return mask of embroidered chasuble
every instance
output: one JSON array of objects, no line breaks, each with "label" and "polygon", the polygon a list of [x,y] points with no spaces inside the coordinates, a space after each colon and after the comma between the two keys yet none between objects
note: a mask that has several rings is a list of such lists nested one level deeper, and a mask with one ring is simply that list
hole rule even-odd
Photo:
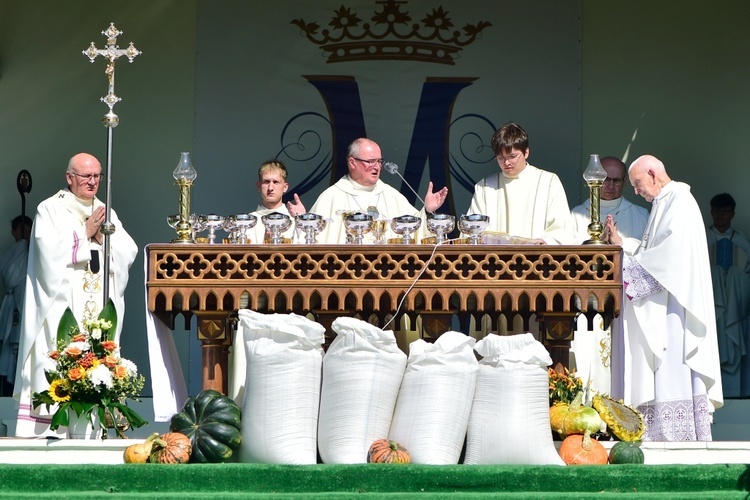
[{"label": "embroidered chasuble", "polygon": [[[66,188],[38,205],[31,235],[20,345],[14,397],[20,401],[16,436],[63,435],[66,430],[50,431],[49,426],[54,407],[48,412],[43,405],[35,410],[31,407],[31,393],[46,390],[49,386],[44,373],[45,369],[54,369],[54,362],[46,355],[57,348],[56,339],[59,321],[66,308],[70,307],[78,321],[97,317],[103,305],[103,257],[101,245],[87,237],[85,222],[96,207],[104,205],[99,199],[88,201],[76,197]],[[128,279],[128,271],[136,256],[137,247],[112,209],[110,222],[117,228],[110,237],[110,296],[117,310],[118,322],[114,339],[118,344],[124,316],[124,294]],[[99,262],[98,270],[96,264],[97,257]]]},{"label": "embroidered chasuble", "polygon": [[625,403],[637,407],[645,415],[647,430],[643,440],[658,441],[710,441],[712,414],[723,402],[713,296],[705,231],[702,225],[702,216],[688,185],[674,181],[665,185],[654,202],[642,241],[631,259],[625,258],[623,277],[626,296],[623,309],[623,350],[612,355],[622,357],[624,376],[623,395],[613,394],[616,398],[623,397]]}]

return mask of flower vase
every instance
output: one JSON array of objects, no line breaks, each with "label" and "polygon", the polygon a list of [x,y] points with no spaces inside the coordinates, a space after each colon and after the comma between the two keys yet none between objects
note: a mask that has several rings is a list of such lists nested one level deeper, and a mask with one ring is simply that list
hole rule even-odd
[{"label": "flower vase", "polygon": [[68,438],[73,439],[83,439],[87,440],[94,439],[99,439],[103,436],[98,412],[95,407],[90,415],[91,419],[89,419],[89,415],[83,414],[79,416],[74,410],[70,409],[68,414],[69,422],[67,429]]}]

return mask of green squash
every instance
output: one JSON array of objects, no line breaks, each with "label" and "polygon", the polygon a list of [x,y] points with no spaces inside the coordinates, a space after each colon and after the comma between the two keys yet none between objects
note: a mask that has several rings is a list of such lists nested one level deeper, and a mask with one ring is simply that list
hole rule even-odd
[{"label": "green squash", "polygon": [[204,390],[198,395],[187,400],[181,412],[174,415],[171,420],[170,430],[184,434],[191,440],[192,446],[191,462],[204,463],[218,463],[228,461],[241,443],[241,410],[232,399],[214,390]]},{"label": "green squash", "polygon": [[611,464],[644,464],[644,454],[640,446],[640,441],[631,442],[627,441],[619,441],[610,449],[608,462]]}]

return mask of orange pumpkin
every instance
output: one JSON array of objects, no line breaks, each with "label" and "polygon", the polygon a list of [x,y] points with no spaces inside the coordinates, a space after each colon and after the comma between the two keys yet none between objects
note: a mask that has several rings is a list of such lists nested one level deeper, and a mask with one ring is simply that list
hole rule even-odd
[{"label": "orange pumpkin", "polygon": [[386,439],[378,439],[372,443],[368,451],[367,460],[368,463],[410,463],[410,456],[408,450],[398,443],[394,441]]},{"label": "orange pumpkin", "polygon": [[178,463],[187,463],[190,458],[192,450],[191,440],[183,434],[175,432],[169,432],[154,439],[153,446],[150,457],[150,462],[155,463],[169,464]]},{"label": "orange pumpkin", "polygon": [[590,438],[590,434],[587,432],[583,434],[572,434],[565,438],[560,447],[559,453],[564,462],[568,465],[599,465],[608,463],[608,452],[600,442]]}]

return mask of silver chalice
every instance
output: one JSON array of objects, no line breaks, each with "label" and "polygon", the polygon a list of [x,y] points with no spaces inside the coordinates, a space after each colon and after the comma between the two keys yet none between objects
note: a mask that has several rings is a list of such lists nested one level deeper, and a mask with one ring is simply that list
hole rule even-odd
[{"label": "silver chalice", "polygon": [[354,243],[359,244],[363,244],[363,236],[372,229],[373,221],[373,217],[367,214],[358,212],[350,214],[344,216],[344,222],[347,232],[353,239]]},{"label": "silver chalice", "polygon": [[447,214],[434,214],[428,213],[426,221],[426,226],[428,230],[436,235],[436,244],[444,243],[447,239],[447,235],[455,229],[455,216]]},{"label": "silver chalice", "polygon": [[312,244],[316,243],[316,236],[327,226],[327,221],[322,216],[311,213],[306,213],[295,216],[296,228],[305,234],[305,244]]},{"label": "silver chalice", "polygon": [[277,212],[272,212],[261,217],[261,220],[265,227],[267,233],[271,233],[271,244],[279,244],[283,243],[283,233],[292,226],[292,218],[288,215]]},{"label": "silver chalice", "polygon": [[215,244],[216,230],[223,227],[225,218],[224,216],[213,214],[200,215],[200,221],[204,227],[208,228],[209,232],[208,237],[210,244]]},{"label": "silver chalice", "polygon": [[459,222],[459,229],[462,234],[466,234],[468,236],[470,244],[478,244],[481,242],[480,237],[481,233],[485,230],[489,223],[489,216],[480,214],[460,215]]},{"label": "silver chalice", "polygon": [[247,230],[252,228],[257,224],[257,219],[255,215],[247,213],[242,213],[230,216],[230,220],[236,232],[236,242],[240,244],[248,244]]},{"label": "silver chalice", "polygon": [[395,233],[402,236],[402,244],[409,244],[413,242],[413,233],[421,227],[421,218],[411,215],[402,215],[392,219],[391,223],[391,227],[394,232]]}]

